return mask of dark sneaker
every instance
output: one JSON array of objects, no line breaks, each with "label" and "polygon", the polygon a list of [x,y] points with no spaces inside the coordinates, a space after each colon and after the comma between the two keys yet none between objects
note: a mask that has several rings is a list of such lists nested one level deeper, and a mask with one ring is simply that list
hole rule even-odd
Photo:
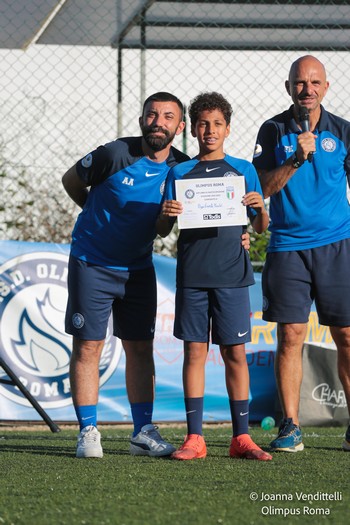
[{"label": "dark sneaker", "polygon": [[349,425],[346,432],[345,439],[345,440],[342,445],[343,450],[346,451],[350,452],[350,425]]},{"label": "dark sneaker", "polygon": [[136,436],[131,438],[130,443],[130,454],[135,455],[145,455],[153,457],[168,456],[172,454],[176,449],[174,446],[162,439],[157,430],[158,427],[152,424],[148,424],[143,426],[140,432]]},{"label": "dark sneaker", "polygon": [[292,418],[284,418],[281,422],[277,438],[272,441],[270,445],[273,451],[296,452],[301,451],[305,448],[302,442],[302,436],[300,427],[298,425],[294,424]]}]

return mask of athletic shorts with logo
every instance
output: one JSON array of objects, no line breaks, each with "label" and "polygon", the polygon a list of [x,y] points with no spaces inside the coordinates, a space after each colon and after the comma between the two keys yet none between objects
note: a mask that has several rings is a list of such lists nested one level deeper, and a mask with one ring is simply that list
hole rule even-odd
[{"label": "athletic shorts with logo", "polygon": [[176,296],[174,334],[176,338],[186,341],[199,342],[208,342],[210,329],[212,344],[225,345],[231,345],[242,344],[250,341],[251,337],[250,314],[250,303],[248,286],[239,288],[177,288]]},{"label": "athletic shorts with logo", "polygon": [[320,324],[327,326],[350,326],[350,238],[320,247],[305,250],[268,253],[262,276],[263,300],[263,319],[266,321],[284,323],[307,323],[312,303],[314,300]]},{"label": "athletic shorts with logo", "polygon": [[68,301],[66,315],[66,332],[82,340],[103,340],[106,336],[110,315],[113,314],[113,334],[122,340],[150,340],[154,338],[157,301],[157,295],[155,271],[153,266],[142,270],[126,271],[117,270],[90,264],[70,256],[68,278]]}]

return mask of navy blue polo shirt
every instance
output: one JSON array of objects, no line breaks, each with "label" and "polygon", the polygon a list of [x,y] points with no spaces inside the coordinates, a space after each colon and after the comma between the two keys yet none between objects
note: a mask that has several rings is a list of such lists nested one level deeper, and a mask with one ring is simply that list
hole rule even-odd
[{"label": "navy blue polo shirt", "polygon": [[[350,208],[347,197],[347,178],[350,174],[350,123],[343,119],[328,112],[321,105],[321,117],[314,132],[317,136],[316,143],[316,150],[311,162],[306,161],[294,174],[280,191],[270,197],[270,225],[271,237],[268,252],[302,250],[322,246],[350,237]],[[293,105],[289,109],[265,122],[260,128],[255,148],[253,163],[257,170],[270,171],[282,165],[296,151],[298,134],[302,132],[298,127],[293,114]]]}]

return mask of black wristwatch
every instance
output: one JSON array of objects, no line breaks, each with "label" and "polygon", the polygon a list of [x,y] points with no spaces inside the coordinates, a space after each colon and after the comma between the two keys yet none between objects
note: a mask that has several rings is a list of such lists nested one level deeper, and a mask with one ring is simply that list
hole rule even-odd
[{"label": "black wristwatch", "polygon": [[292,166],[296,169],[300,168],[302,164],[298,159],[296,154],[295,152],[292,158]]}]

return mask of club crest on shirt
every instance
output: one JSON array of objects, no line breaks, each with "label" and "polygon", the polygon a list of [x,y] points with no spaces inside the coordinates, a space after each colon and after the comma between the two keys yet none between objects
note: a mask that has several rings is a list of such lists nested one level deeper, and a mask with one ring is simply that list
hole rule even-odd
[{"label": "club crest on shirt", "polygon": [[[68,255],[51,252],[35,252],[22,255],[6,261],[0,268],[0,351],[3,359],[43,408],[58,408],[72,404],[69,380],[69,366],[72,344],[71,336],[65,333],[64,322],[67,294]],[[113,337],[109,328],[99,367],[100,385],[104,384],[116,369],[121,353],[121,344]],[[14,385],[0,383],[0,392],[5,397],[21,405],[30,406],[29,402]],[[0,377],[6,377],[5,372],[0,368]]]},{"label": "club crest on shirt", "polygon": [[336,147],[336,143],[334,139],[327,137],[321,141],[321,146],[323,150],[327,152],[331,152],[335,151]]},{"label": "club crest on shirt", "polygon": [[81,163],[84,168],[88,168],[91,167],[92,163],[92,155],[93,154],[89,153],[82,159]]},{"label": "club crest on shirt", "polygon": [[262,153],[262,146],[258,143],[256,143],[253,156],[255,158],[259,157]]}]

